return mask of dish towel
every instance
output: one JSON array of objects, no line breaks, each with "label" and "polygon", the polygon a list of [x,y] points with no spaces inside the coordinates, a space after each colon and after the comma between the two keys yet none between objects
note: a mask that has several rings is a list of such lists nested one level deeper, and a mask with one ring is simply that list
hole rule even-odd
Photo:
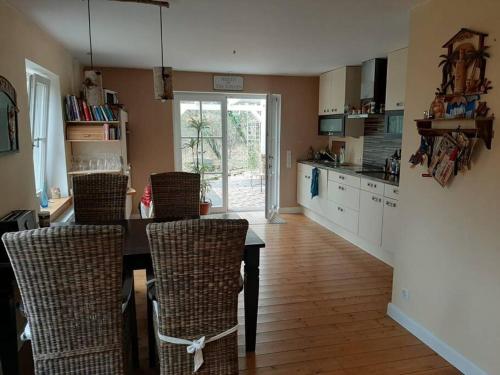
[{"label": "dish towel", "polygon": [[315,198],[314,197],[319,195],[319,176],[320,172],[318,168],[313,168],[312,173],[311,186],[310,190],[311,194],[311,198]]}]

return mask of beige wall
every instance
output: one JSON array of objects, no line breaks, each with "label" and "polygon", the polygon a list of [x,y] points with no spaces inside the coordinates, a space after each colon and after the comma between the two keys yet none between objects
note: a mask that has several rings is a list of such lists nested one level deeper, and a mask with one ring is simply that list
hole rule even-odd
[{"label": "beige wall", "polygon": [[[19,127],[20,149],[19,153],[0,156],[0,173],[1,177],[0,190],[0,217],[14,209],[35,209],[38,205],[35,195],[34,178],[27,92],[25,62],[26,58],[44,67],[60,77],[61,93],[65,94],[72,92],[77,79],[77,74],[74,70],[74,61],[71,55],[58,43],[18,11],[4,1],[0,0],[0,44],[1,48],[0,73],[13,84],[17,92],[19,112]],[[62,159],[66,155],[61,155]]]},{"label": "beige wall", "polygon": [[[493,140],[492,151],[486,150],[483,145],[479,147],[472,170],[455,178],[449,188],[442,188],[432,179],[420,177],[424,168],[411,169],[405,162],[402,167],[400,212],[401,236],[400,247],[395,258],[393,301],[401,310],[490,374],[500,374],[500,205],[500,176],[498,169],[500,162],[500,137]],[[439,56],[446,51],[440,47],[463,26],[491,34],[485,43],[491,46],[491,56],[487,68],[487,77],[492,80],[494,88],[486,98],[494,113],[500,113],[500,46],[497,40],[500,36],[500,2],[496,0],[432,0],[412,10],[407,79],[405,126],[403,140],[403,160],[407,160],[417,148],[420,140],[413,120],[422,116],[423,111],[428,109],[436,88],[440,83]],[[401,288],[409,288],[410,299],[404,301],[401,297]]]},{"label": "beige wall", "polygon": [[[147,182],[149,173],[174,169],[173,135],[172,102],[162,103],[153,99],[152,70],[109,68],[102,68],[104,86],[119,93],[120,102],[124,103],[129,113],[129,159],[132,166],[132,182],[135,188],[141,191]],[[319,91],[317,77],[268,76],[252,75],[245,75],[245,93],[267,93],[282,94],[281,163],[281,207],[296,207],[296,171],[295,160],[306,157],[309,146],[324,147],[328,141],[328,137],[317,136],[317,107]],[[173,80],[174,90],[208,92],[213,90],[213,74],[176,71]],[[286,150],[292,150],[292,168],[286,169]],[[135,199],[134,207],[138,205],[139,195]]]}]

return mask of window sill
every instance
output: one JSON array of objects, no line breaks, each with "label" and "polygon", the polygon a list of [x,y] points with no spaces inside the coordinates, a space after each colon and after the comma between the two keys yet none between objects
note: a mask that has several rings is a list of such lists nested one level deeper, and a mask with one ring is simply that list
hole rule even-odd
[{"label": "window sill", "polygon": [[72,197],[63,197],[65,198],[54,199],[50,199],[49,202],[49,206],[46,208],[41,208],[42,211],[46,211],[50,212],[50,219],[52,223],[55,220],[65,212],[69,209],[71,208],[72,202]]}]

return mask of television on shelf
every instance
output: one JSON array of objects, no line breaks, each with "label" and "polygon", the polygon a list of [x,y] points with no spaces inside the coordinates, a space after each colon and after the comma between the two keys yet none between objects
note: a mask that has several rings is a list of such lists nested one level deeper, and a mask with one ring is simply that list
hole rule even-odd
[{"label": "television on shelf", "polygon": [[0,77],[0,155],[13,152],[17,152],[19,150],[18,129],[18,116],[17,99],[15,90],[8,80],[1,76]]}]

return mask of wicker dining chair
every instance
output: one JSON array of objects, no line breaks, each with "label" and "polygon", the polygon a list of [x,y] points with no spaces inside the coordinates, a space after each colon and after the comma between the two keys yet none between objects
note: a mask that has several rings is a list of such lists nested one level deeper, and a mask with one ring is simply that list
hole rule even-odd
[{"label": "wicker dining chair", "polygon": [[24,309],[30,329],[25,331],[31,341],[36,375],[86,375],[90,374],[109,375],[122,375],[126,365],[124,361],[125,353],[123,336],[122,297],[122,274],[123,228],[119,226],[98,226],[84,225],[47,228],[5,234],[2,238],[11,262],[21,293]]},{"label": "wicker dining chair", "polygon": [[168,220],[175,219],[193,219],[199,217],[200,213],[200,174],[181,172],[167,172],[165,173],[154,174],[150,175],[155,218]]},{"label": "wicker dining chair", "polygon": [[75,222],[82,224],[91,224],[115,222],[125,219],[125,208],[128,176],[116,174],[99,173],[73,177],[73,191]]},{"label": "wicker dining chair", "polygon": [[[204,362],[197,374],[224,375],[238,374],[238,356],[236,327],[238,323],[237,317],[240,270],[248,224],[247,220],[225,220],[207,219],[148,224],[147,230],[152,256],[156,288],[156,298],[153,319],[155,323],[157,348],[160,361],[160,375],[173,374],[192,374],[195,369],[193,361],[195,356],[187,352],[187,346],[165,342],[159,335],[192,341],[205,337],[208,341],[202,350]],[[211,338],[233,328],[233,332],[210,343]]]}]

